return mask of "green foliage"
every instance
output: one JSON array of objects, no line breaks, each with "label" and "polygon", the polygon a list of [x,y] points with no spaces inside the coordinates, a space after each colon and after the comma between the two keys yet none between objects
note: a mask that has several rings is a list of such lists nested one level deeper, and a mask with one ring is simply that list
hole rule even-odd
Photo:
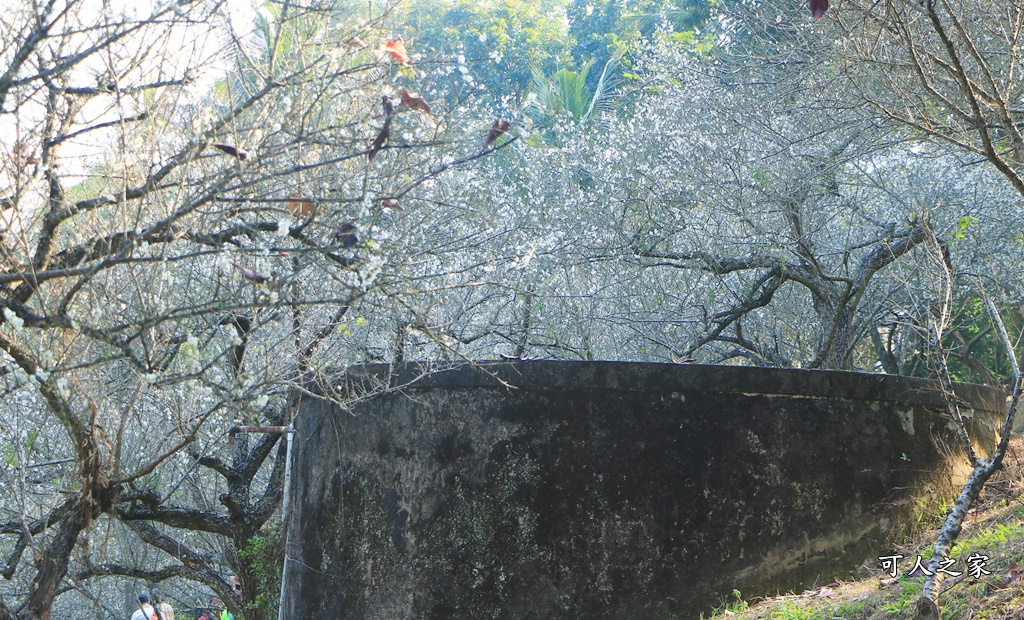
[{"label": "green foliage", "polygon": [[[0,455],[4,464],[8,467],[18,467],[18,450],[15,444],[6,442],[0,443]],[[38,438],[38,431],[35,429],[29,429],[23,437],[22,453],[27,455],[33,452],[36,441]]]},{"label": "green foliage", "polygon": [[766,189],[771,186],[771,176],[765,171],[758,167],[754,166],[750,169],[751,175],[760,186]]},{"label": "green foliage", "polygon": [[256,536],[250,539],[247,545],[239,551],[239,557],[248,564],[252,573],[257,580],[257,595],[254,600],[250,602],[249,607],[267,614],[275,614],[278,609],[282,574],[283,544],[281,529],[279,525],[272,528],[266,536]]},{"label": "green foliage", "polygon": [[[399,27],[411,48],[434,61],[454,64],[446,90],[450,96],[457,96],[466,80],[465,74],[484,88],[486,96],[497,101],[504,99],[519,103],[525,96],[532,77],[531,67],[539,66],[548,71],[566,62],[571,41],[566,32],[560,3],[534,0],[493,0],[485,3],[472,0],[421,0],[411,4]],[[455,62],[461,55],[466,64]]]},{"label": "green foliage", "polygon": [[557,143],[554,133],[543,131],[550,128],[560,119],[569,119],[578,124],[583,125],[596,111],[607,108],[610,101],[610,93],[614,86],[607,78],[610,70],[614,71],[615,62],[613,58],[607,62],[594,89],[588,87],[588,78],[594,65],[594,60],[586,62],[579,71],[562,68],[550,75],[545,75],[540,67],[534,67],[531,88],[532,92],[525,112],[536,127],[542,131],[540,138],[542,142]]},{"label": "green foliage", "polygon": [[[745,611],[749,608],[749,604],[743,599],[741,593],[737,588],[732,591],[732,600],[723,600],[722,604],[713,609],[711,618],[713,619],[726,616]],[[701,614],[702,619],[705,616]]]},{"label": "green foliage", "polygon": [[955,245],[957,240],[964,239],[966,238],[966,233],[971,224],[977,221],[978,218],[974,217],[964,216],[959,219],[952,234],[951,244]]},{"label": "green foliage", "polygon": [[620,3],[615,0],[608,0],[602,4],[599,0],[574,0],[566,10],[569,23],[569,32],[577,42],[572,51],[575,61],[581,64],[595,61],[603,63],[611,57],[617,47],[617,42],[622,39],[624,34],[619,26],[622,17]]},{"label": "green foliage", "polygon": [[[645,44],[653,40],[660,28],[677,36],[686,34],[688,41],[695,41],[695,32],[704,29],[713,11],[719,4],[719,0],[645,0],[626,2],[622,0],[574,0],[567,9],[569,33],[575,40],[572,55],[577,64],[593,61],[598,66],[603,66],[611,58],[620,58],[622,68],[627,72],[634,64],[635,60],[646,52]],[[598,76],[592,74],[587,84],[590,89],[596,88]]]},{"label": "green foliage", "polygon": [[683,32],[703,29],[716,8],[721,4],[720,0],[643,0],[639,2],[629,2],[619,23],[629,26],[643,37],[649,37],[655,33],[659,26],[670,26],[674,32]]},{"label": "green foliage", "polygon": [[915,600],[920,596],[922,579],[918,577],[908,577],[902,572],[897,583],[896,596],[891,600],[885,603],[881,608],[887,612],[900,613],[910,608]]},{"label": "green foliage", "polygon": [[[968,348],[970,357],[976,360],[993,373],[997,379],[1004,379],[1011,376],[1012,370],[1005,352],[992,324],[987,308],[981,298],[971,297],[964,301],[957,310],[955,326],[946,337],[944,343],[948,350],[963,351]],[[983,379],[961,358],[954,356],[949,361],[950,374],[956,381],[982,381]],[[1003,319],[1011,333],[1018,333],[1024,324],[1024,318],[1018,308],[1004,309]],[[975,218],[961,218],[958,230],[965,230]],[[1018,347],[1017,356],[1024,352],[1024,347]]]},{"label": "green foliage", "polygon": [[578,72],[563,68],[549,76],[545,75],[540,67],[534,67],[533,72],[532,90],[535,95],[530,110],[533,114],[535,123],[543,125],[544,119],[554,118],[566,112],[579,122],[586,115],[594,98],[585,84],[594,61],[589,61]]},{"label": "green foliage", "polygon": [[778,611],[773,614],[773,618],[781,620],[813,620],[820,618],[818,610],[805,608],[792,601],[785,601]]},{"label": "green foliage", "polygon": [[955,558],[967,557],[976,551],[988,552],[1005,549],[1024,537],[1024,523],[1016,520],[1007,524],[1001,523],[981,531],[958,542],[950,552],[950,557]]},{"label": "green foliage", "polygon": [[[253,21],[252,51],[243,54],[240,48],[233,51],[234,70],[213,86],[212,93],[217,100],[226,104],[236,103],[252,95],[264,86],[266,73],[273,72],[276,77],[314,65],[341,43],[351,37],[351,8],[337,7],[331,19],[322,19],[320,15],[313,13],[298,14],[294,12],[285,12],[281,3],[267,1],[259,6]],[[366,61],[365,56],[353,55],[353,62]]]}]

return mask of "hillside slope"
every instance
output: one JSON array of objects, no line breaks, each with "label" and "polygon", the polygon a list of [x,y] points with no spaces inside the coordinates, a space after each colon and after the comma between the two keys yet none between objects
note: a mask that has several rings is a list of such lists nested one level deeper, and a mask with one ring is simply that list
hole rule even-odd
[{"label": "hillside slope", "polygon": [[[1024,437],[1013,440],[1002,470],[996,474],[971,512],[951,556],[956,561],[948,570],[962,574],[945,581],[941,618],[945,620],[1024,620],[1024,567]],[[908,576],[918,556],[926,563],[945,512],[944,507],[919,516],[926,526],[917,534],[891,550],[880,550],[880,555],[902,555],[894,578],[877,558],[866,562],[857,581],[837,581],[800,593],[793,593],[747,602],[735,591],[732,601],[724,601],[709,618],[741,620],[812,620],[816,619],[871,620],[910,619],[913,614],[913,602],[920,594],[923,577],[920,571]]]}]

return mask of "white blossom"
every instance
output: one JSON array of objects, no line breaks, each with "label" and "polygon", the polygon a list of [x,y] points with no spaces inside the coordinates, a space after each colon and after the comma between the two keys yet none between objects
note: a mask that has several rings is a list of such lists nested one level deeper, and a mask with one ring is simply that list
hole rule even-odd
[{"label": "white blossom", "polygon": [[19,330],[23,328],[24,324],[24,320],[19,317],[9,308],[4,308],[3,314],[8,324],[10,324],[15,330]]},{"label": "white blossom", "polygon": [[219,271],[224,272],[228,272],[231,270],[232,262],[228,251],[225,250],[220,252],[217,256],[216,265]]}]

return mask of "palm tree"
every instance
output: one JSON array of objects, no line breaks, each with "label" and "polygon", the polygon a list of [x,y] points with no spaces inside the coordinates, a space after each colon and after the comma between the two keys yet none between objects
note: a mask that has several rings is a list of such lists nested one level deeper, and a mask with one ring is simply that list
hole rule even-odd
[{"label": "palm tree", "polygon": [[611,58],[604,65],[600,78],[592,93],[587,84],[587,77],[596,60],[591,59],[577,71],[563,68],[548,76],[537,65],[533,69],[533,78],[531,86],[531,95],[527,99],[526,115],[532,120],[535,126],[541,129],[549,128],[561,117],[567,116],[581,126],[586,124],[596,110],[608,109],[611,103],[614,84],[611,75],[618,63],[617,59]]}]

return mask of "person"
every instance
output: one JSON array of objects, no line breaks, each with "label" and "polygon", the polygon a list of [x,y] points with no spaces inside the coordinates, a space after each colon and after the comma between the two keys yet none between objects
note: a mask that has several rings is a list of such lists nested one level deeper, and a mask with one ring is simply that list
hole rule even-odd
[{"label": "person", "polygon": [[135,611],[131,617],[131,620],[151,620],[155,614],[154,609],[150,603],[150,599],[149,595],[142,591],[138,596],[139,609]]},{"label": "person", "polygon": [[160,613],[160,618],[157,620],[174,620],[174,610],[167,602],[163,600],[158,590],[154,589],[152,592],[154,601],[158,604],[158,608]]}]

